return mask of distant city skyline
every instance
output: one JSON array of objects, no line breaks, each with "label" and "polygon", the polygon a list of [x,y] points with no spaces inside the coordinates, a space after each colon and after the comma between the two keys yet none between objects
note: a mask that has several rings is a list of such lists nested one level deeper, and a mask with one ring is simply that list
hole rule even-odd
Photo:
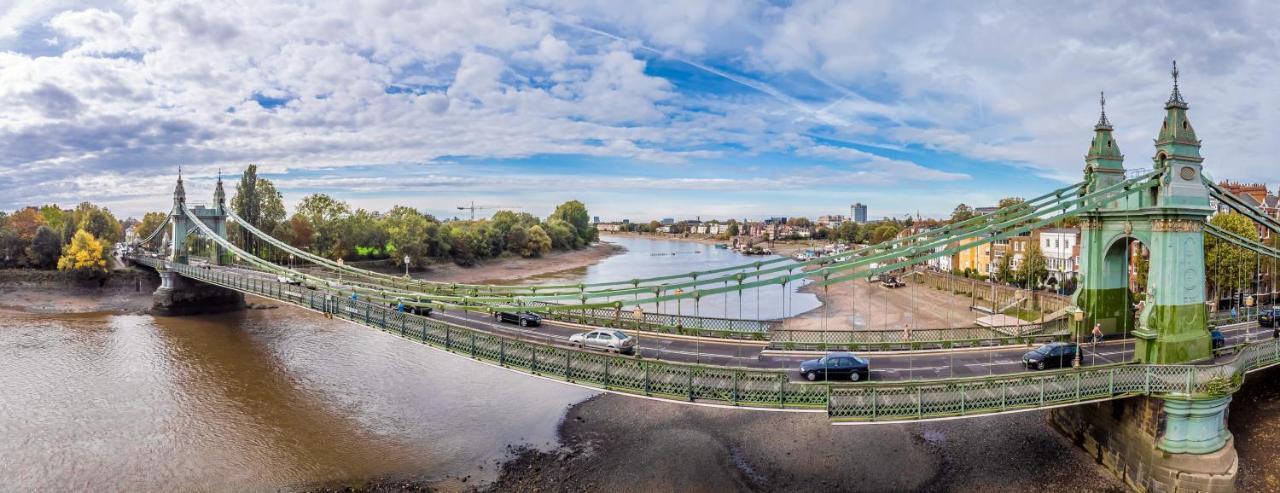
[{"label": "distant city skyline", "polygon": [[853,200],[873,206],[868,218],[948,215],[958,202],[976,207],[1079,180],[1101,91],[1107,91],[1107,112],[1130,168],[1148,168],[1169,87],[1168,65],[1176,57],[1211,177],[1277,185],[1270,157],[1280,152],[1280,141],[1263,138],[1276,126],[1280,79],[1280,43],[1268,21],[1280,15],[1277,3],[1187,4],[1173,12],[1136,4],[1106,4],[1107,16],[1090,7],[1064,4],[939,4],[923,10],[906,2],[872,4],[812,1],[778,5],[736,1],[653,4],[634,14],[633,3],[451,2],[398,5],[394,19],[365,4],[210,1],[192,5],[104,1],[71,9],[58,2],[18,1],[0,15],[0,177],[0,210],[55,202],[67,208],[84,199],[108,206],[121,217],[137,217],[165,202],[180,164],[194,200],[207,200],[219,169],[230,182],[251,162],[282,191],[290,209],[306,194],[326,193],[368,210],[405,205],[448,218],[463,204],[514,205],[544,217],[558,203],[577,198],[602,218],[691,216],[722,217],[847,214]]}]

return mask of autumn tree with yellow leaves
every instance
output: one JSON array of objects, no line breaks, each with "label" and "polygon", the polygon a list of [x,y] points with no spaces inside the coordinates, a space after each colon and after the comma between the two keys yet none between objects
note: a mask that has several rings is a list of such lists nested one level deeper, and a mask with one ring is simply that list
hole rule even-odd
[{"label": "autumn tree with yellow leaves", "polygon": [[58,260],[57,270],[71,272],[88,277],[93,277],[107,274],[107,261],[104,255],[102,243],[91,234],[82,229],[75,233],[70,244],[64,249],[62,255]]}]

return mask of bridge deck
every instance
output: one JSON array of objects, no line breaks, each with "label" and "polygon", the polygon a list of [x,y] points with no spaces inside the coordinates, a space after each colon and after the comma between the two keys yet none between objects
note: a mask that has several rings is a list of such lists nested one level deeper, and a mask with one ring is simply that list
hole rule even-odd
[{"label": "bridge deck", "polygon": [[[537,329],[520,328],[465,313],[434,313],[431,318],[402,313],[382,305],[346,299],[340,300],[329,294],[283,283],[266,274],[225,267],[178,264],[168,266],[185,277],[313,309],[497,365],[547,377],[622,393],[683,401],[769,409],[824,410],[835,420],[878,421],[936,419],[1042,408],[1141,394],[1216,392],[1238,384],[1232,376],[1280,362],[1280,341],[1268,339],[1243,345],[1239,354],[1224,354],[1208,365],[1126,365],[1133,346],[1127,341],[1108,341],[1086,350],[1082,369],[1027,373],[1019,358],[1026,348],[988,348],[921,355],[881,355],[873,357],[871,383],[835,384],[798,382],[798,362],[808,356],[761,354],[761,347],[727,341],[705,342],[641,336],[640,357],[613,356],[567,348],[567,336],[584,328],[552,321]],[[1264,336],[1250,324],[1224,328],[1231,345]],[[162,261],[139,256],[133,260],[156,268]]]}]

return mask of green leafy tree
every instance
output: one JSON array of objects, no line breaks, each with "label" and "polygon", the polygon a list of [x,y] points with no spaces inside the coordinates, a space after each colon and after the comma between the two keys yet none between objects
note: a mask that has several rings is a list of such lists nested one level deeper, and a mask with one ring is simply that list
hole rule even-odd
[{"label": "green leafy tree", "polygon": [[[133,231],[139,241],[150,235],[166,221],[168,217],[166,213],[158,212],[148,212],[143,215],[142,220],[134,226]],[[156,237],[158,238],[162,237],[163,233]]]},{"label": "green leafy tree", "polygon": [[548,219],[548,222],[558,219],[572,226],[577,237],[581,239],[580,244],[585,244],[590,242],[593,237],[592,229],[594,229],[590,224],[590,217],[586,207],[582,202],[576,200],[572,200],[559,205]]},{"label": "green leafy tree", "polygon": [[1005,283],[1013,282],[1014,274],[1012,267],[1011,255],[1003,255],[997,263],[996,277],[998,282]]},{"label": "green leafy tree", "polygon": [[1048,275],[1046,258],[1040,248],[1038,242],[1030,242],[1030,246],[1026,254],[1017,271],[1017,280],[1028,282],[1027,288],[1036,288]]},{"label": "green leafy tree", "polygon": [[551,237],[538,225],[533,225],[528,228],[526,245],[521,254],[526,257],[537,257],[551,250],[552,244]]},{"label": "green leafy tree", "polygon": [[398,265],[403,265],[403,257],[408,256],[413,265],[422,266],[426,264],[429,255],[428,238],[427,230],[429,222],[425,216],[415,209],[403,206],[395,206],[387,214],[382,217],[382,224],[386,231],[389,238],[389,242],[396,249],[392,259]]},{"label": "green leafy tree", "polygon": [[546,223],[546,232],[550,236],[552,243],[552,247],[556,249],[573,249],[578,247],[580,239],[573,225],[557,218],[553,218]]},{"label": "green leafy tree", "polygon": [[1000,200],[997,207],[999,208],[1003,208],[1025,203],[1024,199],[1020,197],[1007,197]]},{"label": "green leafy tree", "polygon": [[975,213],[971,207],[966,204],[961,203],[954,209],[950,220],[952,223],[964,221],[975,217]]},{"label": "green leafy tree", "polygon": [[55,267],[62,250],[61,236],[48,226],[41,226],[37,231],[28,250],[28,256],[32,266],[45,269]]},{"label": "green leafy tree", "polygon": [[[1252,286],[1252,277],[1257,267],[1254,253],[1248,250],[1218,239],[1205,233],[1205,265],[1208,279],[1219,299],[1230,294],[1245,291]],[[1259,238],[1258,232],[1252,221],[1246,216],[1235,212],[1215,214],[1210,220],[1211,224],[1256,242]]]},{"label": "green leafy tree", "polygon": [[740,230],[739,225],[736,220],[730,220],[727,227],[727,232],[728,236],[732,237],[740,235]]},{"label": "green leafy tree", "polygon": [[107,209],[85,202],[77,207],[75,214],[77,218],[77,228],[86,231],[98,241],[108,245],[120,241],[122,228],[121,224]]},{"label": "green leafy tree", "polygon": [[44,220],[45,225],[49,226],[55,233],[59,233],[63,227],[63,223],[67,220],[67,212],[58,207],[56,204],[48,204],[39,208],[40,214]]},{"label": "green leafy tree", "polygon": [[351,214],[350,207],[343,201],[337,200],[326,194],[314,194],[305,197],[301,200],[296,211],[306,217],[314,229],[311,246],[312,252],[319,255],[334,257],[347,255],[347,247],[342,243],[343,223],[347,216]]}]

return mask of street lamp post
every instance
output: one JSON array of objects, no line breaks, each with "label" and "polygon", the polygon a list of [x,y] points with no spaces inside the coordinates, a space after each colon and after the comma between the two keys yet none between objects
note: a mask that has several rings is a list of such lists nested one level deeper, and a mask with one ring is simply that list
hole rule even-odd
[{"label": "street lamp post", "polygon": [[342,268],[344,265],[344,261],[341,257],[337,259],[337,263],[339,267],[338,273],[339,275],[339,282],[343,281],[342,280]]},{"label": "street lamp post", "polygon": [[409,272],[410,260],[411,262],[410,256],[406,255],[403,258],[404,263],[405,267],[405,277],[409,279]]},{"label": "street lamp post", "polygon": [[1077,347],[1076,355],[1073,361],[1073,368],[1079,368],[1081,363],[1081,355],[1080,334],[1082,330],[1084,318],[1084,311],[1074,306],[1073,306],[1068,309],[1072,312],[1073,330]]}]

